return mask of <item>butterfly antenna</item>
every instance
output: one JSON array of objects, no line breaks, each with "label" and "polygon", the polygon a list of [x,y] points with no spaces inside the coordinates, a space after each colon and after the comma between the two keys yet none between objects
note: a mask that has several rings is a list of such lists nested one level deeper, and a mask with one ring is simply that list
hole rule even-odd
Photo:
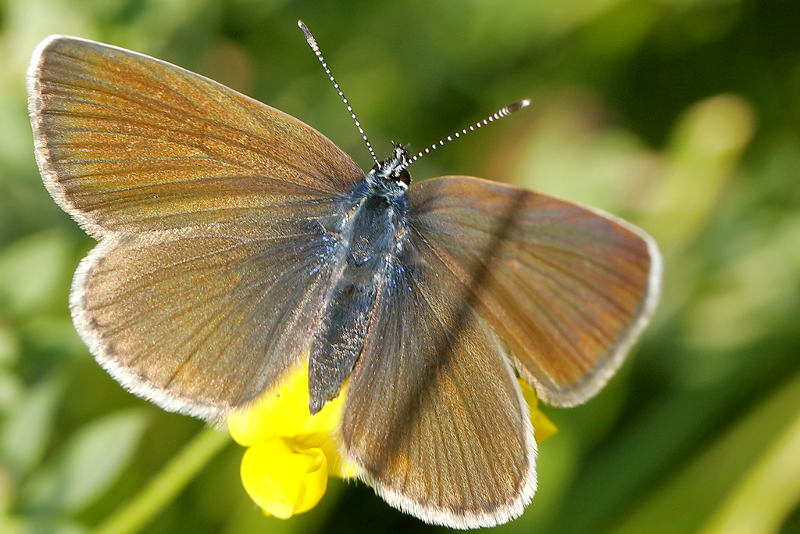
[{"label": "butterfly antenna", "polygon": [[414,156],[405,164],[404,168],[407,168],[417,160],[449,142],[454,140],[504,117],[529,106],[531,102],[530,99],[521,99],[510,104],[500,109],[488,117],[448,136],[431,145],[418,153]]},{"label": "butterfly antenna", "polygon": [[371,156],[375,163],[379,163],[372,146],[367,137],[361,125],[350,104],[330,70],[321,52],[316,40],[306,25],[302,21],[298,20],[298,26],[302,31],[307,42],[315,54],[332,84],[346,107],[364,141]]}]

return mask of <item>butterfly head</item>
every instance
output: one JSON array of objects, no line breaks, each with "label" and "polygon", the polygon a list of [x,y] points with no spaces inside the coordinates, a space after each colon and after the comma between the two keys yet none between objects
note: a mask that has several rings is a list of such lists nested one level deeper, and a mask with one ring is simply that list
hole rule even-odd
[{"label": "butterfly head", "polygon": [[395,144],[392,152],[388,158],[375,164],[370,171],[370,175],[385,182],[391,182],[406,190],[411,180],[410,175],[406,169],[410,163],[408,148]]},{"label": "butterfly head", "polygon": [[391,196],[399,196],[407,190],[411,180],[407,168],[417,160],[449,142],[481,127],[507,116],[512,113],[529,106],[531,101],[527,98],[516,101],[511,104],[500,109],[485,119],[444,138],[433,144],[411,157],[407,148],[395,143],[393,151],[389,158],[379,162],[366,134],[339,84],[335,79],[322,55],[316,40],[310,31],[302,21],[298,21],[298,25],[348,111],[366,146],[375,164],[367,176],[368,183]]}]

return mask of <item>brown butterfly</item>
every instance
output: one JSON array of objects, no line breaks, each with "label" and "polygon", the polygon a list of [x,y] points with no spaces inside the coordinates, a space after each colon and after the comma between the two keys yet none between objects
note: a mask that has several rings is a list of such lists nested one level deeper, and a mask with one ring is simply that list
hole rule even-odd
[{"label": "brown butterfly", "polygon": [[[388,159],[377,163],[366,173],[328,139],[301,121],[201,76],[165,62],[116,47],[71,37],[53,36],[37,47],[28,75],[29,105],[39,168],[51,197],[100,244],[78,266],[70,298],[76,328],[101,365],[126,388],[166,409],[214,421],[252,401],[309,356],[310,412],[317,412],[350,379],[341,428],[344,455],[361,467],[363,479],[392,505],[429,522],[459,528],[495,525],[519,516],[536,491],[535,440],[516,375],[531,383],[544,401],[557,406],[574,406],[592,397],[615,372],[656,306],[661,261],[654,241],[642,231],[610,215],[552,197],[467,176],[440,177],[410,185],[409,165],[429,149],[412,158],[404,147],[396,146]],[[528,105],[522,101],[499,111],[476,127]],[[336,86],[311,34],[301,23],[305,36]]]}]

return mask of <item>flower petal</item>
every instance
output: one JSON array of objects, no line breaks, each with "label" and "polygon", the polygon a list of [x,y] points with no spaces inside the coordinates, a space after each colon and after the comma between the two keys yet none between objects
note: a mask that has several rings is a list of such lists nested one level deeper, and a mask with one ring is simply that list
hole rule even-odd
[{"label": "flower petal", "polygon": [[533,388],[523,380],[518,380],[524,397],[530,409],[530,417],[534,430],[534,436],[537,442],[540,443],[553,435],[557,432],[557,428],[553,422],[538,408],[538,398]]},{"label": "flower petal", "polygon": [[284,519],[311,509],[320,501],[327,488],[328,470],[326,455],[319,448],[295,449],[286,439],[274,438],[268,441],[251,446],[245,453],[241,466],[241,475],[243,486],[253,501],[266,513]]}]

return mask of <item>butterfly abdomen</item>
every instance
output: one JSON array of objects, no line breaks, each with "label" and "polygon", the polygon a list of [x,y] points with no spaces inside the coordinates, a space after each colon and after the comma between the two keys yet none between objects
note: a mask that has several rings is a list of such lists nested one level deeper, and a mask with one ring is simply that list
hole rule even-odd
[{"label": "butterfly abdomen", "polygon": [[334,276],[332,285],[323,305],[322,316],[312,340],[309,365],[309,406],[311,413],[316,413],[331,399],[338,395],[344,381],[350,374],[361,353],[376,303],[386,284],[387,275],[393,263],[398,261],[396,254],[402,247],[402,242],[405,238],[405,210],[403,205],[383,196],[380,191],[369,187],[363,190],[362,196],[352,199],[352,205],[346,212],[336,246],[338,250],[332,256],[342,263]]}]

